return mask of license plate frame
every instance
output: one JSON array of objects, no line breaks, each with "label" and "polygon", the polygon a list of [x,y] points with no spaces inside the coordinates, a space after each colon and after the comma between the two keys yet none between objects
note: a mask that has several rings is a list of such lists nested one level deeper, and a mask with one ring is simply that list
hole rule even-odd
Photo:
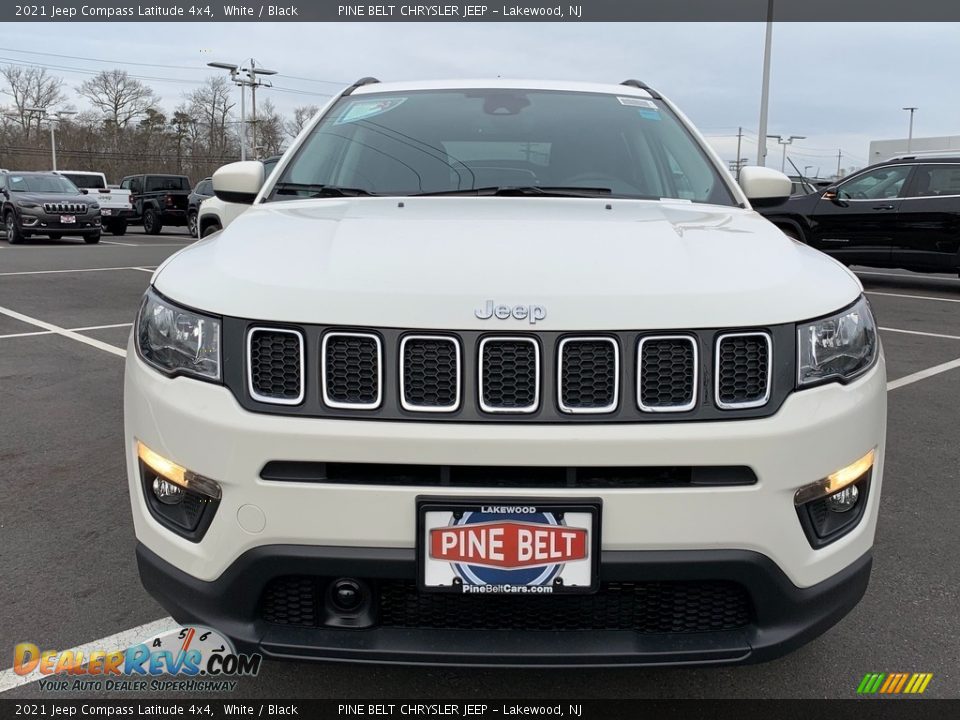
[{"label": "license plate frame", "polygon": [[76,215],[60,215],[60,224],[76,224]]},{"label": "license plate frame", "polygon": [[[415,547],[418,592],[470,595],[559,595],[596,593],[599,587],[602,500],[598,498],[574,498],[568,501],[541,497],[456,497],[418,496],[416,500],[416,540]],[[546,529],[549,539],[556,539],[561,534],[547,526],[568,527],[578,536],[580,530],[587,529],[582,545],[587,557],[542,564],[531,564],[514,567],[494,567],[490,565],[455,561],[447,557],[432,556],[431,531],[459,525],[454,523],[456,512],[481,512],[480,519],[473,523],[462,523],[466,527],[512,525],[511,531],[516,533],[536,527]],[[531,508],[536,512],[512,513],[483,513],[484,509],[506,508]],[[450,584],[438,584],[438,573],[450,576]],[[492,515],[501,519],[492,521],[481,519]],[[551,515],[555,523],[545,522],[547,514]],[[580,539],[573,539],[574,546],[580,549]],[[542,567],[542,572],[532,579],[530,573],[537,573]],[[446,514],[447,524],[438,524]],[[567,537],[556,542],[572,542]],[[530,516],[529,521],[521,519],[526,515]]]},{"label": "license plate frame", "polygon": [[104,216],[112,216],[112,209],[110,208],[101,208],[101,215]]}]

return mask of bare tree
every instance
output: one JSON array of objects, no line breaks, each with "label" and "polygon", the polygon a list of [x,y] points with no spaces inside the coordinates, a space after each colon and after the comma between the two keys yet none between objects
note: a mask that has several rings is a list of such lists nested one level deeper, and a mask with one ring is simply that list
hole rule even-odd
[{"label": "bare tree", "polygon": [[206,82],[187,96],[189,115],[195,118],[205,131],[207,148],[214,154],[223,155],[233,144],[232,133],[228,133],[228,126],[235,103],[230,100],[231,89],[228,80],[222,76],[208,77]]},{"label": "bare tree", "polygon": [[271,101],[267,98],[257,110],[257,130],[256,135],[258,147],[254,149],[256,155],[260,158],[279,154],[284,143],[284,123],[283,119]]},{"label": "bare tree", "polygon": [[41,120],[41,113],[31,112],[28,108],[49,108],[52,112],[55,106],[63,102],[66,98],[63,89],[64,83],[62,79],[49,74],[45,68],[27,67],[10,64],[0,67],[0,72],[7,85],[1,92],[11,97],[13,105],[10,113],[16,116],[17,123],[28,139],[32,128],[39,128]]},{"label": "bare tree", "polygon": [[319,110],[319,107],[315,105],[306,105],[304,106],[299,106],[294,109],[293,117],[284,123],[284,129],[291,138],[295,138],[302,130],[305,126]]},{"label": "bare tree", "polygon": [[77,92],[88,99],[116,128],[125,128],[135,119],[144,115],[158,103],[159,99],[151,88],[135,78],[131,78],[126,71],[118,69],[102,71],[79,86]]}]

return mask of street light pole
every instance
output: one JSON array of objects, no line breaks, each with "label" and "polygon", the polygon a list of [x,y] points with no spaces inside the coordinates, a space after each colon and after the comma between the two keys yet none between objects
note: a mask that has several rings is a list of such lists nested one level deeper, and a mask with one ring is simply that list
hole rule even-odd
[{"label": "street light pole", "polygon": [[907,145],[907,152],[910,153],[912,144],[913,128],[914,114],[918,107],[904,107],[903,110],[909,111],[910,115],[909,124],[908,138]]},{"label": "street light pole", "polygon": [[764,53],[761,101],[758,135],[759,140],[758,145],[757,166],[765,166],[767,152],[766,143],[768,111],[771,53],[773,24],[773,10],[774,0],[768,0],[768,4]]},{"label": "street light pole", "polygon": [[48,113],[48,108],[33,107],[24,109],[28,112],[42,114],[40,121],[48,121],[50,132],[52,170],[57,170],[56,140],[55,133],[57,125],[65,116],[77,114],[75,111],[58,111],[55,113]]},{"label": "street light pole", "polygon": [[792,144],[795,139],[805,139],[807,136],[794,136],[792,135],[785,138],[778,135],[767,135],[768,138],[776,138],[778,142],[782,147],[782,155],[781,172],[785,172],[786,154],[786,150],[788,145]]},{"label": "street light pole", "polygon": [[253,154],[257,155],[256,144],[256,89],[259,85],[268,84],[259,79],[257,75],[275,75],[276,71],[257,67],[255,59],[250,58],[248,67],[239,66],[234,64],[215,62],[207,63],[211,67],[229,70],[232,82],[241,88],[241,113],[240,126],[241,160],[246,160],[247,139],[246,126],[245,95],[245,88],[250,85],[252,94]]}]

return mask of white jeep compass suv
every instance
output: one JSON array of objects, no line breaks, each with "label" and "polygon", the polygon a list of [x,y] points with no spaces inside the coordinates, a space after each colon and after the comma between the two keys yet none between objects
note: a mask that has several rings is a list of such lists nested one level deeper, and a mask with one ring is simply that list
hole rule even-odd
[{"label": "white jeep compass suv", "polygon": [[177,620],[213,626],[245,650],[280,658],[458,664],[611,665],[757,662],[785,653],[828,629],[856,604],[867,587],[880,495],[886,424],[885,371],[875,322],[856,276],[825,255],[786,237],[750,207],[788,196],[790,180],[771,169],[745,168],[738,186],[690,123],[663,96],[637,81],[614,84],[480,80],[382,84],[365,78],[333,99],[295,141],[264,186],[262,163],[235,163],[213,175],[219,198],[253,205],[221,233],[178,252],[155,273],[132,332],[125,382],[126,452],[141,581]]}]

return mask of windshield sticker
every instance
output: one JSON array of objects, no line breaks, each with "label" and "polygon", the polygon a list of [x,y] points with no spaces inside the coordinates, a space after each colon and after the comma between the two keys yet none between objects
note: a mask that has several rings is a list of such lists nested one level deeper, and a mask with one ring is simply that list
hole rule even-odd
[{"label": "windshield sticker", "polygon": [[643,108],[638,111],[641,117],[648,120],[654,120],[659,121],[661,118],[660,114],[657,110],[643,109]]},{"label": "windshield sticker", "polygon": [[403,103],[408,98],[404,97],[398,98],[381,98],[374,100],[357,100],[350,103],[334,124],[339,125],[367,119],[394,109]]},{"label": "windshield sticker", "polygon": [[659,107],[652,101],[641,98],[629,97],[624,97],[618,96],[617,99],[621,104],[625,106],[645,108],[655,110]]}]

